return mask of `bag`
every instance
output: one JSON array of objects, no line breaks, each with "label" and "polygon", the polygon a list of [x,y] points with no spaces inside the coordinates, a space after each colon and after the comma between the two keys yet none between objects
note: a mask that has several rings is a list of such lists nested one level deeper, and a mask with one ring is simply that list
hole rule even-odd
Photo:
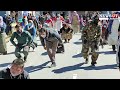
[{"label": "bag", "polygon": [[64,45],[59,43],[57,47],[57,52],[55,53],[60,53],[65,52],[64,47]]}]

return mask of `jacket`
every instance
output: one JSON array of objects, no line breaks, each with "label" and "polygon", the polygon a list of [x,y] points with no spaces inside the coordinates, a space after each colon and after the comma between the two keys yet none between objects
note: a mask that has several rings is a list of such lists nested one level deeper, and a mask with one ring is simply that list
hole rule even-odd
[{"label": "jacket", "polygon": [[56,32],[52,31],[47,31],[47,36],[45,38],[41,38],[41,42],[44,47],[45,45],[45,40],[47,44],[47,42],[52,42],[59,41],[61,44],[62,42],[61,36]]},{"label": "jacket", "polygon": [[30,79],[28,72],[24,70],[23,73],[19,74],[21,75],[15,76],[16,77],[11,76],[10,69],[8,67],[7,69],[0,71],[0,78],[3,79]]},{"label": "jacket", "polygon": [[15,37],[17,40],[18,44],[25,45],[25,44],[29,46],[32,42],[32,38],[29,32],[28,31],[24,31],[24,33],[23,31],[21,35],[20,35],[16,32],[13,33],[10,39],[10,41],[14,46],[18,45],[14,42]]}]

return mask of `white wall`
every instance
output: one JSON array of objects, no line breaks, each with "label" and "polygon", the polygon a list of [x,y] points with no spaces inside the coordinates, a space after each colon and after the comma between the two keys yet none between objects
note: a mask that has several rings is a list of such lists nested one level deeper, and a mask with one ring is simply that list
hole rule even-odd
[{"label": "white wall", "polygon": [[7,16],[10,15],[10,11],[6,11],[6,14]]}]

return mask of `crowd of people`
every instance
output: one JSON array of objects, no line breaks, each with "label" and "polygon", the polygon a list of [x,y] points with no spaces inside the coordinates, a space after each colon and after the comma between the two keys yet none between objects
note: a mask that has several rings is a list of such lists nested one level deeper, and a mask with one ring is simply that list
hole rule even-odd
[{"label": "crowd of people", "polygon": [[[10,17],[11,16],[5,17],[0,16],[0,53],[7,54],[7,49],[5,39],[5,35],[9,35],[12,29],[11,24],[12,23],[16,22],[17,23],[15,27],[15,32],[13,32],[11,36],[10,41],[15,47],[15,55],[17,59],[13,61],[13,62],[10,68],[5,70],[1,71],[0,76],[2,78],[16,79],[21,78],[28,79],[29,77],[28,73],[24,73],[24,64],[27,60],[29,53],[30,48],[32,48],[34,52],[37,47],[37,36],[39,36],[39,38],[44,49],[47,50],[48,55],[52,64],[51,64],[50,68],[55,67],[56,65],[55,54],[58,53],[64,53],[65,51],[64,47],[64,43],[69,43],[75,33],[81,33],[82,47],[81,53],[85,60],[86,65],[89,62],[88,58],[91,53],[91,58],[92,60],[91,65],[94,66],[97,64],[97,60],[99,55],[98,53],[100,44],[101,45],[103,49],[104,47],[103,46],[108,44],[113,46],[112,47],[114,52],[118,51],[117,52],[117,64],[120,70],[120,52],[119,48],[120,44],[120,39],[119,37],[120,33],[120,29],[119,20],[115,19],[116,20],[99,20],[99,12],[88,13],[87,15],[79,15],[75,10],[70,17],[68,14],[65,18],[60,13],[54,14],[51,15],[49,12],[45,12],[37,18],[36,17],[31,15],[32,14],[28,14],[28,16],[23,16],[23,18],[21,22],[15,21],[15,19]],[[21,53],[23,53],[24,57],[21,56]],[[13,40],[17,39],[17,43]],[[118,14],[120,13],[116,12],[114,12]],[[114,49],[118,48],[117,49],[117,50]],[[10,75],[5,75],[8,74]]]}]

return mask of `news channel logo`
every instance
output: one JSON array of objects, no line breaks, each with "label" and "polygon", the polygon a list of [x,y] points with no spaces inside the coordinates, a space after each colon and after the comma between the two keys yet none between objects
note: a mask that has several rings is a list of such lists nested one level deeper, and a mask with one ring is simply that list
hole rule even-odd
[{"label": "news channel logo", "polygon": [[120,22],[120,14],[100,14],[99,16],[99,20],[119,20]]}]

